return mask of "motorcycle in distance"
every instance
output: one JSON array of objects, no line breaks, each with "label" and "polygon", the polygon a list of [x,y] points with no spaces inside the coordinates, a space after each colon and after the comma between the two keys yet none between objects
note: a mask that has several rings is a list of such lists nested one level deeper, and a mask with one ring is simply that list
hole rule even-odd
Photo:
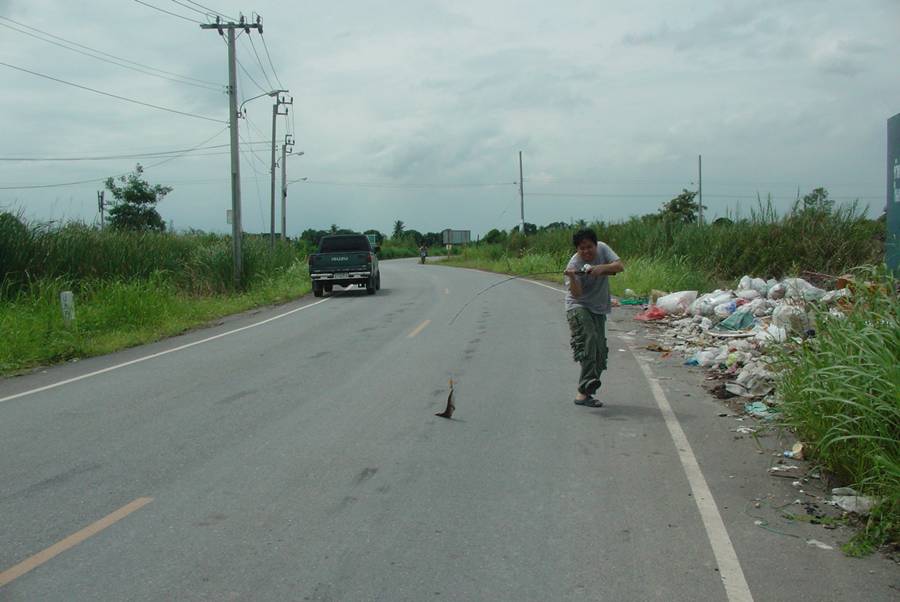
[{"label": "motorcycle in distance", "polygon": [[427,247],[423,246],[419,248],[420,260],[421,265],[426,263],[427,251]]}]

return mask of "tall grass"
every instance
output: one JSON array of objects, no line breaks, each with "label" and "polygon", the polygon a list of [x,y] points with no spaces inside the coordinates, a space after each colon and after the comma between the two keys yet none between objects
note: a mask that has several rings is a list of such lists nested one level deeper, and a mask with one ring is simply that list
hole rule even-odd
[{"label": "tall grass", "polygon": [[[233,290],[231,237],[212,234],[183,234],[102,230],[79,223],[57,226],[45,224],[27,224],[11,214],[0,212],[0,298],[9,299],[26,290],[35,282],[47,278],[68,278],[76,288],[95,280],[116,280],[147,279],[160,272],[169,274],[171,281],[181,290],[196,294],[211,294]],[[242,242],[243,281],[251,288],[255,280],[288,267],[299,257],[291,245],[277,244],[272,252],[267,239],[246,235]]]},{"label": "tall grass", "polygon": [[[652,289],[673,290],[710,290],[715,287],[715,282],[708,275],[692,266],[683,258],[649,257],[625,258],[626,271],[609,279],[612,294],[621,295],[629,288],[639,295],[648,295]],[[572,254],[568,252],[544,253],[530,252],[521,256],[509,255],[501,245],[484,245],[466,249],[460,255],[450,258],[443,263],[518,275],[532,275],[540,279],[562,283],[562,273]]]},{"label": "tall grass", "polygon": [[785,419],[810,446],[815,457],[832,472],[864,492],[883,499],[877,527],[870,524],[877,532],[874,543],[900,538],[900,307],[894,281],[888,274],[869,271],[860,274],[877,285],[857,288],[852,308],[839,316],[821,310],[817,316],[817,336],[800,345],[785,348],[778,357],[781,370],[778,390]]},{"label": "tall grass", "polygon": [[[864,210],[854,202],[828,210],[812,210],[795,208],[780,217],[770,201],[764,201],[748,216],[701,226],[650,218],[634,218],[618,223],[596,222],[588,225],[621,256],[626,258],[651,257],[664,261],[675,260],[720,280],[732,280],[745,274],[778,278],[806,270],[837,275],[853,266],[878,264],[883,261],[885,222],[866,219]],[[491,249],[493,255],[530,253],[569,256],[573,253],[571,237],[575,227],[544,230],[527,237],[512,233],[501,245],[503,250]]]},{"label": "tall grass", "polygon": [[[160,270],[147,278],[117,279],[93,279],[77,284],[70,279],[59,277],[36,280],[12,300],[0,301],[0,330],[3,334],[3,343],[0,347],[0,374],[16,373],[35,366],[110,352],[126,347],[153,341],[182,332],[221,316],[242,311],[263,304],[284,301],[308,293],[311,287],[305,262],[297,261],[288,267],[257,278],[249,289],[239,293],[198,296],[181,290],[172,274]],[[78,290],[75,296],[75,322],[70,325],[64,325],[59,303],[60,291]]]}]

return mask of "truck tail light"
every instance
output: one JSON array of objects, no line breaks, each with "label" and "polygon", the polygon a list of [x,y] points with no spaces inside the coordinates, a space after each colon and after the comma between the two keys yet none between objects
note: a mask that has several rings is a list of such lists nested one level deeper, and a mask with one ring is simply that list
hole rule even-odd
[{"label": "truck tail light", "polygon": [[313,263],[313,254],[310,254],[308,257],[308,266],[311,267]]},{"label": "truck tail light", "polygon": [[367,255],[367,263],[371,264],[373,260],[372,255],[373,254],[369,253]]}]

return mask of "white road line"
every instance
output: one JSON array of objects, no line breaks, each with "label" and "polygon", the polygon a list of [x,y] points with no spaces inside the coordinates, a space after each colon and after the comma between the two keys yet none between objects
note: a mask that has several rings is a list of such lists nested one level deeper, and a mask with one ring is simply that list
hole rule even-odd
[{"label": "white road line", "polygon": [[677,451],[688,481],[716,560],[729,602],[752,602],[753,599],[736,553],[714,499],[685,434],[666,397],[658,381],[653,375],[648,365],[632,350],[633,355],[649,384]]},{"label": "white road line", "polygon": [[115,370],[198,345],[269,323],[292,314],[328,301],[331,297],[303,306],[258,322],[222,333],[197,341],[159,352],[102,369],[41,387],[0,398],[0,403],[48,390]]},{"label": "white road line", "polygon": [[525,279],[521,279],[526,282],[547,288],[551,290],[565,294],[566,290],[555,287],[533,280]]},{"label": "white road line", "polygon": [[[637,362],[650,386],[675,446],[690,486],[716,560],[729,602],[754,602],[736,553],[715,501],[686,436],[661,387],[647,364],[631,349],[632,354]],[[525,281],[562,293],[566,291],[539,282],[525,279]]]}]

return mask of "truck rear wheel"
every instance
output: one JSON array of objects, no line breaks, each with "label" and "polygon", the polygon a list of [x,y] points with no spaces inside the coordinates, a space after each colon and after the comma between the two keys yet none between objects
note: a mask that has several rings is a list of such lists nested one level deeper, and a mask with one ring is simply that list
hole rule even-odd
[{"label": "truck rear wheel", "polygon": [[375,286],[376,290],[380,290],[381,286],[380,279],[380,270],[379,272],[376,276]]},{"label": "truck rear wheel", "polygon": [[366,290],[367,294],[371,295],[375,294],[376,290],[376,283],[374,277],[370,277],[366,284]]},{"label": "truck rear wheel", "polygon": [[322,284],[315,282],[313,284],[313,293],[315,297],[322,297],[323,295],[323,288]]}]

